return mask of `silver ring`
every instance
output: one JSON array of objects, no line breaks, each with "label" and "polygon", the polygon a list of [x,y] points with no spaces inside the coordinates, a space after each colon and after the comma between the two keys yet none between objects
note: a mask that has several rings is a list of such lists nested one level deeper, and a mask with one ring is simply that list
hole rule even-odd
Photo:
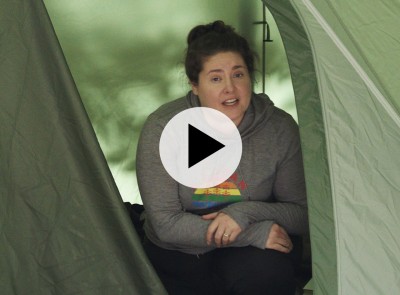
[{"label": "silver ring", "polygon": [[224,237],[228,237],[229,239],[230,234],[224,233],[223,235]]}]

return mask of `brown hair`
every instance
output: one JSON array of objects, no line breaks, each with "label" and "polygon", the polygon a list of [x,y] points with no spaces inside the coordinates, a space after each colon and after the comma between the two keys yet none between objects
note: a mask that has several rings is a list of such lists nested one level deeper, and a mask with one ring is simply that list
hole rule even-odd
[{"label": "brown hair", "polygon": [[255,54],[250,48],[246,39],[235,32],[234,28],[226,24],[222,21],[219,20],[205,25],[199,25],[193,28],[189,33],[187,39],[188,46],[186,51],[185,64],[186,75],[191,82],[196,84],[198,83],[199,75],[203,67],[204,60],[209,57],[218,53],[231,51],[240,54],[244,61],[251,77],[253,80]]}]

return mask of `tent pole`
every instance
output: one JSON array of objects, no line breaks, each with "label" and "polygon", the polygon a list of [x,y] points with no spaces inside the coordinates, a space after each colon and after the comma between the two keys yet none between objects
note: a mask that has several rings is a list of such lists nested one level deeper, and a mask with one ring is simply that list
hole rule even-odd
[{"label": "tent pole", "polygon": [[263,20],[261,21],[254,22],[254,24],[262,24],[263,26],[262,34],[263,38],[262,47],[262,92],[265,93],[265,89],[266,63],[266,42],[271,42],[274,40],[270,39],[270,28],[268,23],[266,20],[266,7],[264,3],[262,1],[263,15]]}]

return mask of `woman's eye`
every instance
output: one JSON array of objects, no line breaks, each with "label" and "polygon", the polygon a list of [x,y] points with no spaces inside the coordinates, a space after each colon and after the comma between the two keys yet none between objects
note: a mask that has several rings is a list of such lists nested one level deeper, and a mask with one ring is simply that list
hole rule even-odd
[{"label": "woman's eye", "polygon": [[234,76],[236,78],[240,78],[244,76],[244,74],[242,73],[235,73]]},{"label": "woman's eye", "polygon": [[221,81],[221,78],[219,77],[213,77],[210,79],[214,82],[218,82]]}]

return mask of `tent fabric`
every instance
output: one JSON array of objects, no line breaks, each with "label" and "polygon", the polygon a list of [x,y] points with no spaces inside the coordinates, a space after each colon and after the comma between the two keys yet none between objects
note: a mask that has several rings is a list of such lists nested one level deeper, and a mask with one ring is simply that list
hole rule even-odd
[{"label": "tent fabric", "polygon": [[397,68],[400,61],[400,41],[398,33],[400,6],[399,1],[347,1],[343,0],[327,1],[281,1],[264,1],[275,18],[283,40],[289,61],[297,106],[304,158],[309,206],[313,270],[314,294],[398,294],[400,290],[400,195],[400,155],[399,76]]},{"label": "tent fabric", "polygon": [[144,253],[107,165],[68,68],[42,1],[4,0],[0,3],[0,190],[0,291],[4,294],[167,294]]},{"label": "tent fabric", "polygon": [[[297,13],[289,1],[265,1],[275,20],[279,29],[288,59],[295,96],[302,142],[303,160],[304,162],[311,230],[310,234],[311,240],[313,281],[317,281],[315,291],[324,294],[337,294],[337,277],[335,233],[331,186],[329,175],[329,165],[326,155],[326,144],[323,125],[322,106],[320,102],[312,49],[306,32]],[[314,224],[314,220],[319,221]]]}]

